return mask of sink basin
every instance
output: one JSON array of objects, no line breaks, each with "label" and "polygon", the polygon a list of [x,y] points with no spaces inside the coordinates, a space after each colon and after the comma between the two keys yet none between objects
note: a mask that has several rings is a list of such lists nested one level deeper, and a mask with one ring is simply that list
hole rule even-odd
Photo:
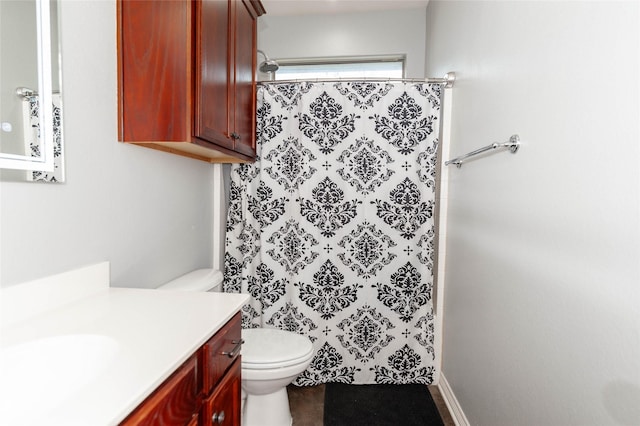
[{"label": "sink basin", "polygon": [[17,424],[25,421],[25,417],[34,421],[33,414],[46,414],[81,390],[109,367],[119,349],[117,341],[106,336],[87,334],[74,334],[49,337],[6,347],[0,350],[0,424]]}]

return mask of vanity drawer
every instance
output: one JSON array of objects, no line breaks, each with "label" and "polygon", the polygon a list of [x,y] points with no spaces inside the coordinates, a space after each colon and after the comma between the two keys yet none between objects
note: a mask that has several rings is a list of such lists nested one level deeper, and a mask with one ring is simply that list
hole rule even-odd
[{"label": "vanity drawer", "polygon": [[220,381],[224,374],[238,357],[242,343],[241,338],[241,314],[237,313],[231,320],[203,346],[201,353],[203,360],[202,365],[204,366],[203,377],[203,390],[205,395],[209,394],[214,386]]},{"label": "vanity drawer", "polygon": [[190,425],[197,421],[197,411],[201,402],[198,390],[197,365],[197,358],[195,355],[190,358],[131,414],[122,422],[120,426],[139,425]]}]

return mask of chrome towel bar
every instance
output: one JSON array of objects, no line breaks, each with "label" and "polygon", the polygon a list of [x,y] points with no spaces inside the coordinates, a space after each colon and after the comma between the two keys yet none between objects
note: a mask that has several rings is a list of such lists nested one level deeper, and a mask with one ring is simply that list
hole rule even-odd
[{"label": "chrome towel bar", "polygon": [[455,158],[451,160],[446,161],[445,165],[453,164],[460,168],[465,160],[476,155],[492,150],[499,148],[508,148],[512,153],[516,153],[518,150],[520,145],[519,136],[517,135],[512,135],[507,142],[499,143],[494,143],[470,152],[461,156]]}]

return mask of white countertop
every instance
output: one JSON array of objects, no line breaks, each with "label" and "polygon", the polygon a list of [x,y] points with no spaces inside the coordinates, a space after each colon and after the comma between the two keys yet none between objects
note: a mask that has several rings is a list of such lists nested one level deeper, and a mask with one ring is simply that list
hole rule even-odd
[{"label": "white countertop", "polygon": [[46,309],[16,323],[4,322],[1,333],[0,354],[27,348],[28,356],[20,355],[20,360],[28,360],[29,367],[16,367],[7,362],[0,366],[0,424],[13,425],[110,425],[119,423],[191,355],[230,319],[248,299],[248,295],[216,293],[204,293],[103,287],[90,294],[53,308]]}]

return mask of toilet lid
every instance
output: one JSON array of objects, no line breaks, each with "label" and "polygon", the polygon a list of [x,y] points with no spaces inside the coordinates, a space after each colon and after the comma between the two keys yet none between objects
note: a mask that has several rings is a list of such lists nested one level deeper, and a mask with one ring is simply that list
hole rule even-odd
[{"label": "toilet lid", "polygon": [[242,329],[242,336],[244,343],[242,347],[242,360],[243,368],[248,368],[259,369],[283,367],[295,364],[310,358],[313,352],[313,346],[311,342],[307,337],[291,332],[277,329],[261,328],[254,329]]}]

